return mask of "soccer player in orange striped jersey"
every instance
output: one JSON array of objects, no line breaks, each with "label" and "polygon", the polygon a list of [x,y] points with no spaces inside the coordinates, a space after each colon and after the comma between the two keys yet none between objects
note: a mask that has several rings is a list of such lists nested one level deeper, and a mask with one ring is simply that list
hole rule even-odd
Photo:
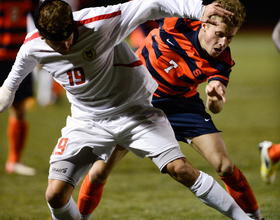
[{"label": "soccer player in orange striped jersey", "polygon": [[[156,97],[172,97],[170,98],[179,97],[189,98],[197,95],[197,88],[199,84],[209,79],[209,82],[214,81],[221,82],[221,88],[227,85],[231,68],[234,64],[230,54],[229,49],[225,50],[238,29],[235,28],[230,31],[225,32],[226,24],[221,22],[218,26],[209,25],[205,23],[201,24],[201,21],[193,21],[188,19],[176,18],[167,18],[159,22],[161,29],[153,29],[145,40],[141,47],[136,53],[150,72],[159,85],[157,90],[154,95]],[[209,32],[213,32],[211,36],[207,38]]]},{"label": "soccer player in orange striped jersey", "polygon": [[[27,31],[27,15],[34,12],[36,7],[36,0],[5,0],[0,2],[0,67],[1,71],[0,76],[0,84],[2,84],[7,77],[14,63],[19,49],[25,38]],[[15,99],[13,103],[8,122],[8,127],[7,131],[9,144],[8,148],[8,156],[5,168],[7,173],[18,173],[16,174],[31,176],[35,174],[35,169],[27,166],[21,163],[21,157],[24,149],[28,131],[28,124],[25,117],[25,103],[26,99],[32,96],[32,79],[30,74],[23,82],[17,91]]]},{"label": "soccer player in orange striped jersey", "polygon": [[[216,21],[216,25],[201,22],[201,21],[179,18],[167,18],[159,20],[159,29],[152,30],[146,38],[136,53],[159,85],[154,94],[153,101],[153,105],[163,110],[169,119],[178,141],[187,142],[196,150],[211,164],[225,184],[227,190],[230,194],[249,217],[260,220],[262,219],[260,211],[256,199],[250,186],[242,172],[234,165],[229,156],[224,142],[218,130],[215,126],[209,114],[205,111],[205,107],[197,91],[198,85],[208,80],[205,90],[207,96],[206,107],[214,114],[218,113],[222,110],[226,100],[225,95],[230,73],[235,63],[232,59],[229,46],[233,38],[244,21],[245,15],[245,10],[241,3],[237,0],[217,0],[224,8],[234,13],[229,20],[216,15],[211,18]],[[105,184],[108,174],[113,168],[109,160],[109,164],[98,162],[90,171],[90,176],[95,176],[99,181],[90,180],[96,183],[96,190],[101,183]],[[120,155],[126,155],[119,147],[115,151],[115,158],[120,158]],[[91,190],[94,190],[94,184],[91,184]],[[86,194],[85,188],[82,187],[82,191]],[[103,178],[103,182],[99,180]]]},{"label": "soccer player in orange striped jersey", "polygon": [[260,143],[259,144],[260,156],[261,162],[261,166],[260,171],[261,177],[264,182],[268,184],[272,184],[275,180],[276,176],[276,168],[278,167],[280,159],[280,143],[274,144],[270,141],[264,141]]},{"label": "soccer player in orange striped jersey", "polygon": [[[158,88],[154,94],[153,105],[163,110],[166,114],[172,126],[178,141],[187,142],[205,158],[214,168],[223,181],[229,193],[249,216],[257,219],[261,219],[260,211],[255,197],[244,175],[233,163],[229,157],[224,141],[212,121],[211,117],[205,110],[203,102],[199,97],[197,90],[199,84],[208,80],[208,84],[205,89],[207,96],[206,106],[214,114],[218,113],[222,110],[226,100],[225,95],[231,69],[234,63],[231,57],[229,45],[243,21],[243,12],[233,11],[238,16],[240,12],[240,18],[233,17],[231,22],[219,18],[215,18],[218,22],[217,26],[187,19],[175,18],[169,18],[159,21],[160,28],[151,31],[142,46],[136,53],[152,75],[159,85]],[[237,1],[228,1],[229,4]],[[224,7],[228,9],[226,5]]]},{"label": "soccer player in orange striped jersey", "polygon": [[[223,108],[226,101],[225,94],[231,70],[234,63],[231,57],[229,45],[243,22],[245,15],[243,8],[238,1],[225,1],[221,0],[220,3],[227,9],[233,12],[235,16],[231,17],[231,21],[223,19],[217,16],[213,18],[219,22],[217,26],[187,19],[173,18],[169,18],[159,21],[160,28],[152,31],[146,39],[142,46],[136,53],[140,58],[159,85],[158,90],[154,93],[153,104],[154,106],[162,109],[166,114],[175,132],[178,141],[183,141],[188,143],[202,155],[214,168],[224,183],[229,193],[249,216],[257,219],[261,219],[261,215],[254,195],[245,177],[242,173],[233,163],[230,159],[223,140],[211,119],[210,115],[206,113],[204,105],[197,92],[197,86],[208,79],[208,84],[205,89],[207,96],[206,106],[214,114],[219,113]],[[237,10],[233,9],[233,5],[237,5]]]},{"label": "soccer player in orange striped jersey", "polygon": [[[280,159],[280,143],[274,143],[270,141],[264,141],[260,143],[259,142],[259,146],[261,163],[260,173],[263,181],[266,183],[271,184],[275,181],[276,175],[276,168],[278,167]],[[279,53],[280,53],[280,18],[278,22],[276,25],[273,30],[272,35],[272,39]]]}]

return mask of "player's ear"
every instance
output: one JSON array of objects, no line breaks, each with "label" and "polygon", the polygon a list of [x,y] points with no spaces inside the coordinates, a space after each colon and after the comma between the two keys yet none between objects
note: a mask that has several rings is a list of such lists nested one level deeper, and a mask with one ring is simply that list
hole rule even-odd
[{"label": "player's ear", "polygon": [[41,34],[38,30],[38,32],[40,37],[43,41],[45,39]]},{"label": "player's ear", "polygon": [[203,30],[205,32],[208,26],[208,24],[203,22],[201,25],[202,32]]}]

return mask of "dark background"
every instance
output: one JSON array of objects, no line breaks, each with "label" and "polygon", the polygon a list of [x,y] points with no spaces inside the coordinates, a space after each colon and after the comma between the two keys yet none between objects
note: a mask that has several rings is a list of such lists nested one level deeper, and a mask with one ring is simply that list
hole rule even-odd
[{"label": "dark background", "polygon": [[[243,25],[241,29],[246,30],[247,28],[262,29],[268,29],[268,30],[272,29],[275,24],[276,24],[280,17],[280,13],[279,0],[268,0],[264,1],[256,0],[240,0],[243,5],[245,6],[247,13],[246,21]],[[105,6],[111,4],[115,4],[123,2],[125,2],[128,0],[101,0],[103,1],[96,0],[95,3],[96,6]],[[212,0],[203,0],[204,4],[208,4],[212,2]]]},{"label": "dark background", "polygon": [[[251,28],[270,29],[274,27],[278,21],[280,17],[280,13],[279,0],[268,0],[264,1],[256,0],[240,0],[241,2],[245,7],[247,14],[246,20],[241,29]],[[206,4],[212,3],[211,2],[213,1],[207,0],[202,1]]]}]

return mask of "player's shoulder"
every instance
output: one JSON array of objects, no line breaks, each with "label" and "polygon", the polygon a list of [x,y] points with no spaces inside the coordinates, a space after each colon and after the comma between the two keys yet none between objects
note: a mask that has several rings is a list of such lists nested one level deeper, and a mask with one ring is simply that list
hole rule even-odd
[{"label": "player's shoulder", "polygon": [[93,22],[108,19],[116,17],[120,15],[121,13],[121,8],[117,5],[114,5],[105,7],[104,6],[98,7],[93,7],[85,8],[81,10],[73,12],[73,17],[75,21],[82,21],[86,20],[89,22]]},{"label": "player's shoulder", "polygon": [[185,32],[189,30],[187,29],[191,29],[195,31],[201,26],[201,21],[189,19],[187,18],[179,18],[175,17],[169,18],[170,17],[162,19],[157,20],[157,21],[162,29],[169,30],[176,30],[176,32]]},{"label": "player's shoulder", "polygon": [[25,40],[24,39],[24,44],[26,44],[26,43],[34,41],[36,39],[40,39],[40,37],[39,33],[37,29],[36,29],[32,31],[27,34]]},{"label": "player's shoulder", "polygon": [[202,22],[198,20],[188,19],[184,19],[184,25],[191,29],[195,31],[201,26]]}]

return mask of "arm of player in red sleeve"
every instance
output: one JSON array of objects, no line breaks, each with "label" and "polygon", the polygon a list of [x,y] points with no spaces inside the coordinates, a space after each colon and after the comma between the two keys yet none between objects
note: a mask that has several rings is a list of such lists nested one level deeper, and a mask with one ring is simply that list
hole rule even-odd
[{"label": "arm of player in red sleeve", "polygon": [[215,81],[210,81],[208,85],[206,86],[205,90],[207,97],[206,105],[209,110],[213,113],[216,114],[220,112],[223,108],[224,105],[226,101],[225,95],[226,89],[225,85],[223,84],[219,81],[213,80]]}]

